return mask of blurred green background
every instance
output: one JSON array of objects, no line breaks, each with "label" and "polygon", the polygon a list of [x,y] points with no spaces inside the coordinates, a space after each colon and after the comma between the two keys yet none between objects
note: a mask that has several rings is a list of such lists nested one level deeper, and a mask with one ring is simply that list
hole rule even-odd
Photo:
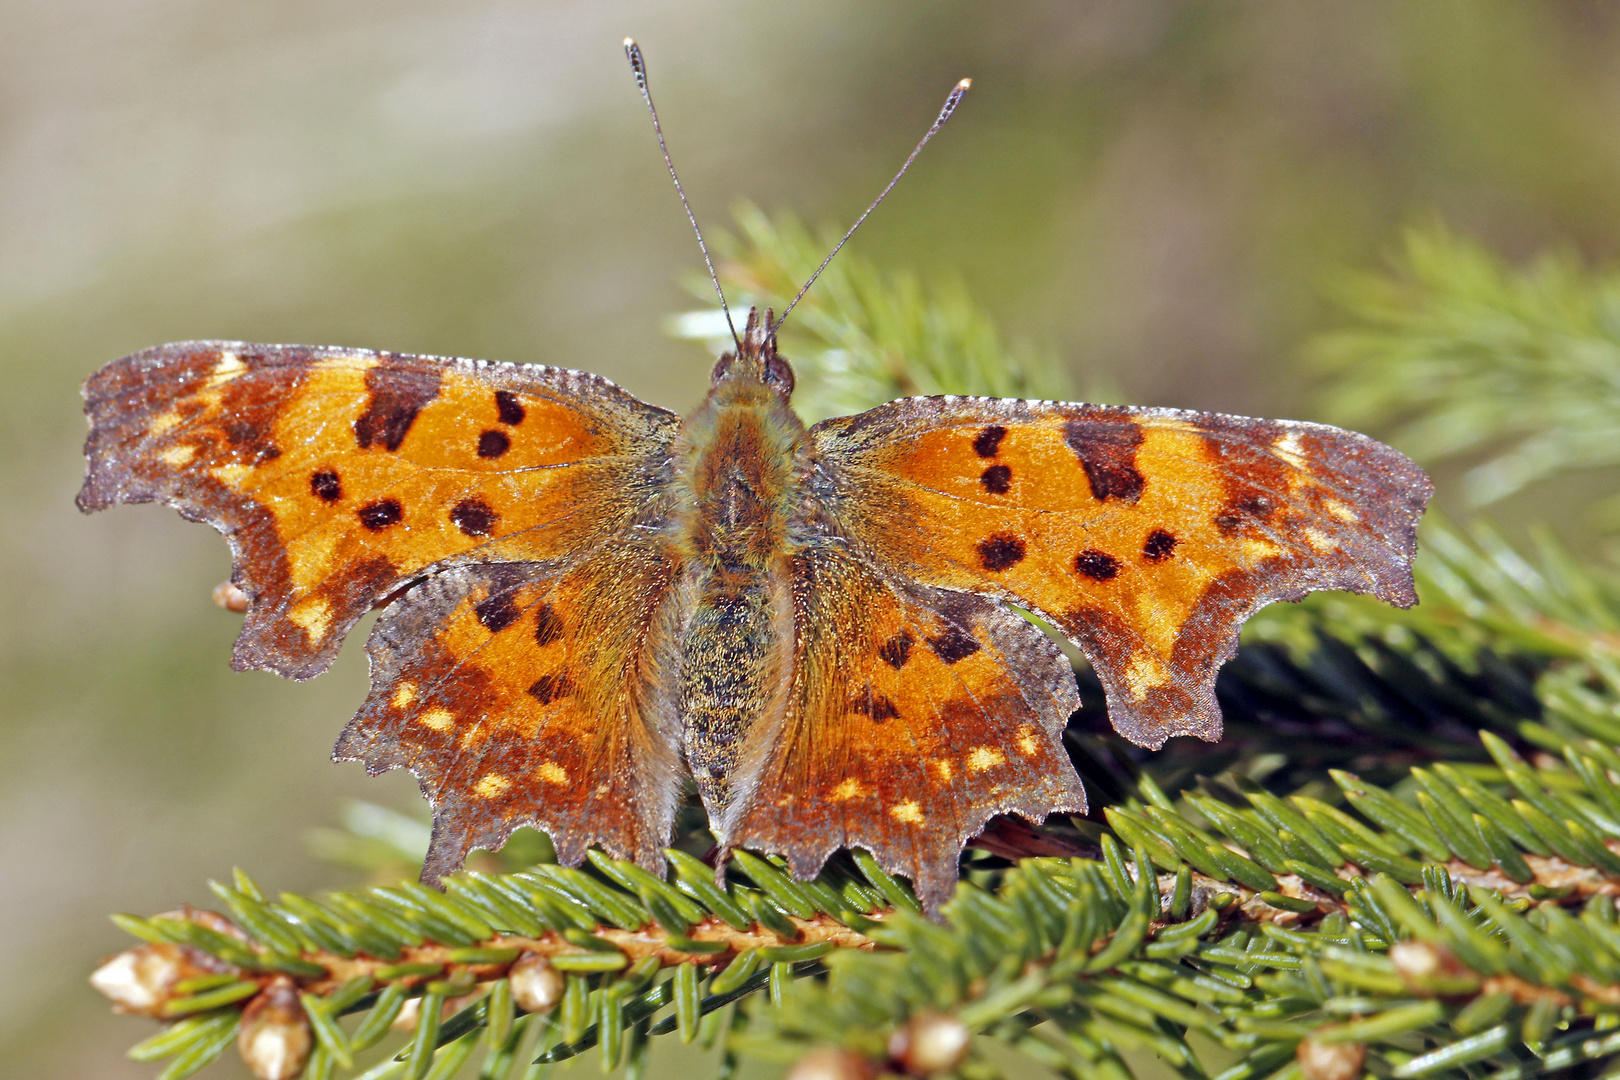
[{"label": "blurred green background", "polygon": [[648,400],[681,410],[699,397],[711,358],[662,332],[666,314],[693,306],[680,281],[700,264],[618,45],[629,32],[645,46],[667,132],[700,221],[720,229],[740,199],[842,226],[878,191],[960,76],[975,78],[967,104],[857,241],[877,263],[964,281],[1009,333],[1063,357],[1077,386],[1108,385],[1135,401],[1289,416],[1310,414],[1301,344],[1338,318],[1323,290],[1344,269],[1379,265],[1405,223],[1439,218],[1515,260],[1565,240],[1602,262],[1620,246],[1620,7],[1580,2],[1176,2],[827,3],[372,0],[256,4],[195,0],[14,0],[0,5],[0,538],[0,1071],[9,1077],[147,1077],[121,1053],[149,1024],[111,1016],[83,980],[96,958],[127,943],[104,916],[205,901],[204,880],[241,863],[272,890],[336,884],[343,875],[309,855],[304,838],[356,796],[410,810],[418,798],[411,778],[328,764],[331,741],[364,692],[359,640],[329,676],[304,686],[227,667],[237,619],[210,604],[209,589],[229,573],[225,545],[210,531],[148,506],[83,519],[71,505],[81,474],[78,382],[103,362],[153,343],[199,337],[357,346],[559,364],[601,372]]}]

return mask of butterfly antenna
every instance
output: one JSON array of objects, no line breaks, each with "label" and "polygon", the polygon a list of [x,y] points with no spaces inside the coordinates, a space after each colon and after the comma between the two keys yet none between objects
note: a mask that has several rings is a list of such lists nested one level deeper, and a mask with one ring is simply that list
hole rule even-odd
[{"label": "butterfly antenna", "polygon": [[964,78],[950,92],[937,118],[929,128],[895,175],[833,248],[784,310],[781,317],[774,323],[773,330],[781,326],[791,311],[852,235],[895,186],[927,143],[946,123],[971,86],[971,79]]},{"label": "butterfly antenna", "polygon": [[626,55],[632,67],[638,88],[650,112],[657,140],[673,182],[695,234],[713,284],[720,301],[731,335],[740,355],[742,347],[712,260],[669,153],[655,106],[651,97],[645,61],[639,46],[632,38],[626,37],[623,43]]}]

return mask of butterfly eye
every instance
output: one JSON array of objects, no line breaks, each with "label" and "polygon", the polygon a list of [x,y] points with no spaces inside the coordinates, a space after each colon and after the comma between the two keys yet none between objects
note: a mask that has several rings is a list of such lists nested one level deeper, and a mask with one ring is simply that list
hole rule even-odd
[{"label": "butterfly eye", "polygon": [[785,398],[790,397],[795,387],[795,375],[791,366],[787,361],[773,355],[766,362],[763,375],[763,381],[777,390]]},{"label": "butterfly eye", "polygon": [[723,353],[715,364],[711,372],[711,385],[716,386],[725,378],[736,359],[736,353]]}]

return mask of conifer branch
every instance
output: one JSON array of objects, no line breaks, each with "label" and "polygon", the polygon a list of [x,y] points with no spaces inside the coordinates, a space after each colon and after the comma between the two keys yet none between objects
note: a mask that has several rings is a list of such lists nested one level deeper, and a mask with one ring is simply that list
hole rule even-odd
[{"label": "conifer branch", "polygon": [[1513,269],[1488,250],[1437,225],[1408,231],[1390,273],[1358,275],[1344,280],[1338,295],[1352,322],[1344,329],[1318,338],[1310,352],[1311,360],[1336,378],[1321,403],[1329,419],[1352,426],[1392,425],[1398,443],[1421,462],[1462,457],[1482,458],[1465,477],[1465,494],[1476,505],[1485,505],[1561,472],[1620,463],[1620,273],[1587,271],[1571,248],[1547,253],[1522,270]]}]

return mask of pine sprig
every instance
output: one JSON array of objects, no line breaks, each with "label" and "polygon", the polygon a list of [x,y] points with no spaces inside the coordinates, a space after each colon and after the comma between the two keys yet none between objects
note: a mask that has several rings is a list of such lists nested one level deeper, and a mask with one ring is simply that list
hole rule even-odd
[{"label": "pine sprig", "polygon": [[[1347,914],[1331,913],[1308,931],[1224,918],[1213,905],[1178,921],[1166,917],[1142,850],[1123,873],[1106,863],[1024,864],[995,895],[966,888],[952,901],[946,928],[902,916],[885,925],[878,937],[894,951],[830,957],[831,981],[794,984],[786,1008],[758,1009],[740,1045],[760,1056],[790,1060],[811,1044],[838,1043],[853,1062],[889,1061],[919,1075],[949,1069],[965,1077],[998,1077],[999,1068],[973,1051],[970,1035],[1001,1042],[1068,1076],[1120,1079],[1132,1073],[1121,1053],[1147,1048],[1179,1076],[1205,1076],[1187,1036],[1195,1033],[1241,1055],[1218,1080],[1267,1076],[1353,1075],[1362,1069],[1399,1078],[1470,1075],[1466,1068],[1481,1062],[1497,1075],[1531,1076],[1620,1050],[1620,999],[1620,942],[1612,903],[1605,895],[1573,919],[1560,909],[1503,901],[1488,889],[1460,888],[1438,868],[1415,895],[1385,874],[1354,883]],[[920,1058],[919,1046],[952,1046],[953,1057]]]},{"label": "pine sprig", "polygon": [[[784,967],[803,973],[831,951],[871,949],[872,915],[917,907],[908,889],[865,857],[833,867],[811,882],[794,882],[776,861],[737,851],[724,887],[700,860],[671,849],[669,881],[592,851],[590,870],[543,864],[515,874],[464,873],[448,880],[444,894],[412,882],[314,898],[285,893],[272,901],[240,870],[231,884],[210,883],[230,916],[189,908],[148,918],[114,916],[119,926],[148,944],[107,960],[92,980],[118,1010],[181,1022],[135,1049],[141,1061],[173,1055],[165,1080],[190,1074],[229,1046],[226,1021],[286,987],[298,993],[302,1009],[288,1027],[313,1031],[316,1046],[335,1064],[351,1068],[355,1051],[380,1039],[408,1002],[417,1001],[413,1058],[426,1062],[436,1050],[488,1027],[506,1041],[513,1007],[544,1014],[557,1010],[557,1044],[546,1051],[547,1060],[560,1060],[612,1039],[608,1057],[617,1062],[624,1030],[673,1005],[668,1029],[692,1039],[704,1016],[758,990]],[[706,996],[690,975],[658,978],[668,968],[688,969],[711,982]],[[335,1021],[362,1010],[369,1015],[350,1036]],[[448,1003],[454,1013],[432,1024]]]},{"label": "pine sprig", "polygon": [[1483,458],[1465,476],[1464,494],[1476,505],[1484,505],[1570,469],[1620,464],[1620,273],[1589,273],[1571,250],[1548,253],[1523,270],[1510,269],[1497,255],[1440,227],[1410,230],[1392,273],[1359,275],[1343,284],[1340,298],[1353,320],[1351,327],[1317,339],[1311,357],[1337,378],[1322,403],[1330,418],[1354,427],[1394,424],[1397,443],[1421,461],[1469,456]]}]

